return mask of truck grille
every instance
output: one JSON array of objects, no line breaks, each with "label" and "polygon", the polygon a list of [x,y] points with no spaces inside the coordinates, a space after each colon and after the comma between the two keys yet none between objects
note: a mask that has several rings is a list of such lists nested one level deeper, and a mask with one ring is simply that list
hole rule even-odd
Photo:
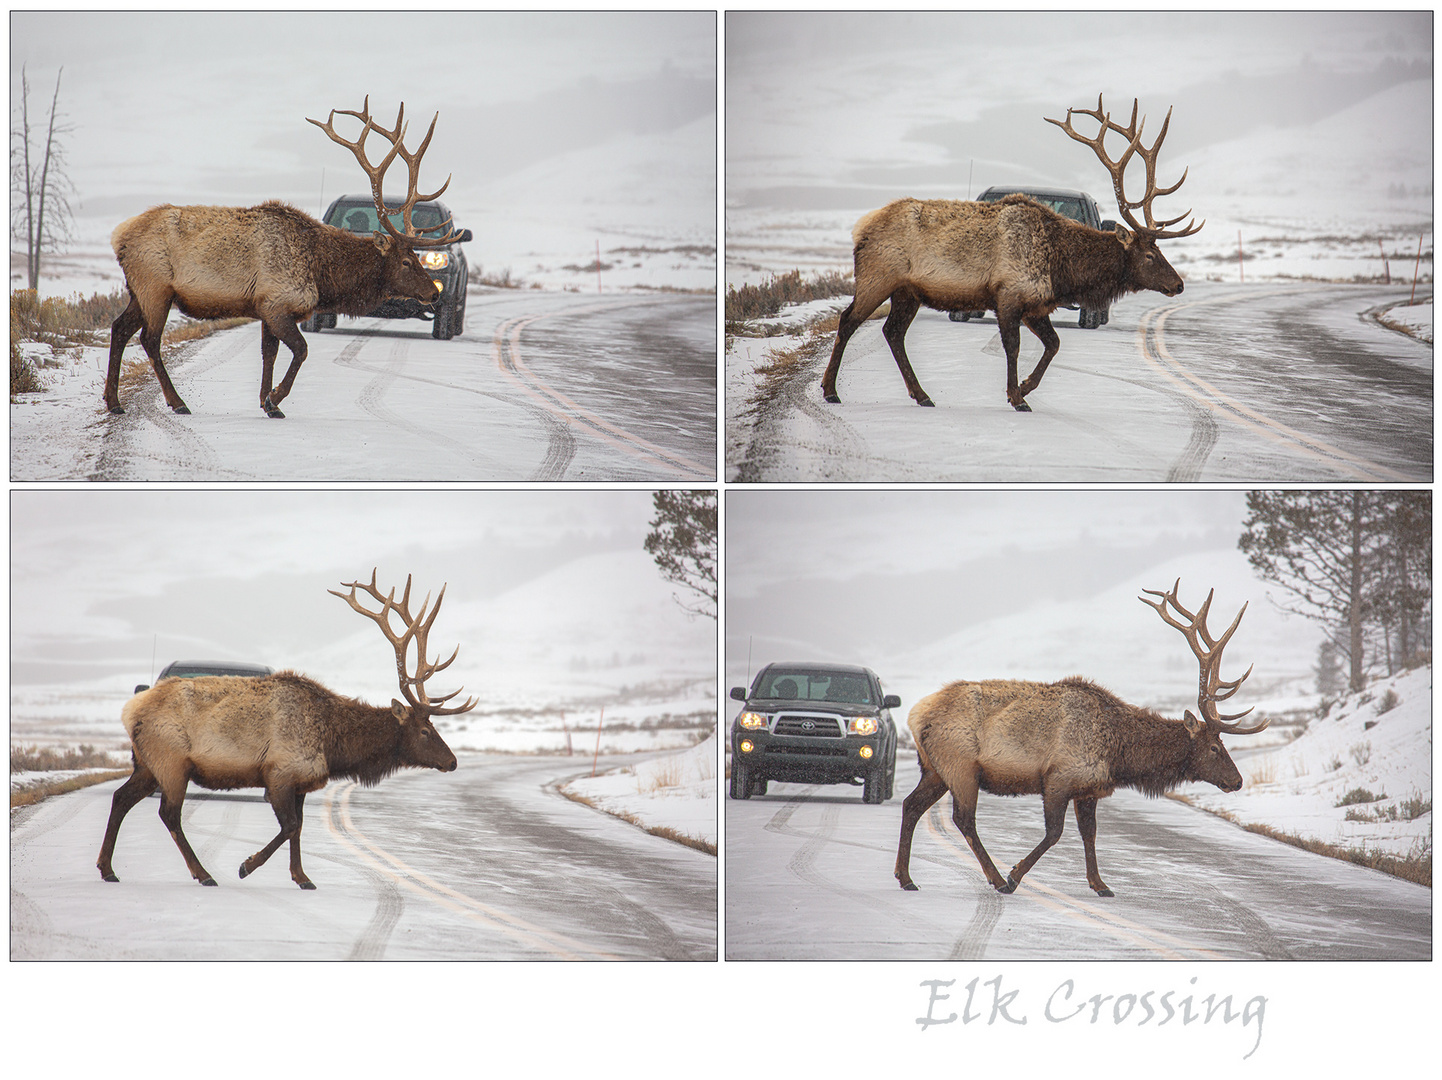
[{"label": "truck grille", "polygon": [[832,738],[839,738],[843,734],[839,720],[833,716],[816,716],[783,714],[777,717],[773,730],[774,735]]}]

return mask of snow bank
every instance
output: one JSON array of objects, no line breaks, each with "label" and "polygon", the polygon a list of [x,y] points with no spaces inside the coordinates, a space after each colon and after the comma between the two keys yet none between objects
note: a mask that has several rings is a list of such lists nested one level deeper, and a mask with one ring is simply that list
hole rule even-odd
[{"label": "snow bank", "polygon": [[[1401,856],[1430,848],[1433,817],[1430,810],[1406,821],[1407,803],[1431,799],[1431,667],[1377,680],[1367,689],[1344,699],[1324,718],[1312,721],[1299,737],[1284,745],[1251,753],[1232,751],[1245,780],[1241,791],[1230,795],[1201,784],[1183,792],[1198,806],[1224,814],[1244,824],[1264,824],[1288,833],[1344,847],[1363,847]],[[1339,806],[1344,797],[1359,788],[1381,798]]]},{"label": "snow bank", "polygon": [[564,786],[564,791],[609,813],[632,821],[649,830],[661,828],[707,843],[714,849],[718,843],[716,763],[717,740],[714,731],[706,740],[688,750],[650,759],[642,763],[575,780]]}]

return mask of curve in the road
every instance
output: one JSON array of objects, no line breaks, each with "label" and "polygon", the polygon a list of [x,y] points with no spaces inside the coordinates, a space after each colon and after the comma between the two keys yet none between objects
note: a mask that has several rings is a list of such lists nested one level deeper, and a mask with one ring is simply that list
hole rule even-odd
[{"label": "curve in the road", "polygon": [[[1308,435],[1267,416],[1258,410],[1239,401],[1197,375],[1173,357],[1166,347],[1164,330],[1167,320],[1173,315],[1190,308],[1233,302],[1231,297],[1225,296],[1166,306],[1146,312],[1139,320],[1136,335],[1137,348],[1145,362],[1189,399],[1205,410],[1237,424],[1270,441],[1336,468],[1351,479],[1365,481],[1408,481],[1416,478],[1350,453],[1314,436]],[[1183,457],[1194,450],[1190,443]]]},{"label": "curve in the road", "polygon": [[590,435],[650,464],[658,464],[688,478],[710,477],[714,469],[657,445],[628,431],[585,408],[541,379],[526,366],[521,347],[521,331],[537,321],[561,315],[571,316],[603,309],[582,307],[562,311],[520,315],[500,323],[496,328],[493,341],[493,356],[500,373],[534,400],[545,410],[566,424],[578,427]]},{"label": "curve in the road", "polygon": [[327,789],[323,805],[323,813],[328,831],[376,873],[432,903],[550,956],[560,959],[619,959],[612,954],[596,951],[563,935],[541,927],[470,897],[435,880],[413,868],[366,837],[356,826],[350,814],[349,798],[358,785],[354,782],[343,782]]}]

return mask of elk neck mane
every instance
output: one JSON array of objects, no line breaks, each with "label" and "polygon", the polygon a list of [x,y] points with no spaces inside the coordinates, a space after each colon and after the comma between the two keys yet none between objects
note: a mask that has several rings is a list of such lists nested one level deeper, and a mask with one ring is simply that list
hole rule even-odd
[{"label": "elk neck mane", "polygon": [[1181,721],[1165,717],[1153,710],[1129,704],[1107,690],[1085,678],[1073,676],[1054,684],[1089,694],[1096,703],[1099,716],[1104,718],[1098,731],[1105,749],[1112,782],[1119,786],[1135,788],[1150,798],[1160,797],[1187,779],[1186,766],[1193,750],[1193,738]]},{"label": "elk neck mane", "polygon": [[322,748],[330,777],[334,779],[354,779],[367,786],[372,786],[399,769],[397,749],[401,739],[401,725],[388,706],[377,706],[331,691],[311,678],[292,671],[282,671],[268,678],[297,690],[308,700],[309,707],[317,712],[318,727],[322,735]]}]

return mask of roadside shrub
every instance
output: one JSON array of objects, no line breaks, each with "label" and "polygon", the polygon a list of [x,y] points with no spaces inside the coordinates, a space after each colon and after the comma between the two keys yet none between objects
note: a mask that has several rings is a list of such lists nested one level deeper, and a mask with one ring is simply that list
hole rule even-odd
[{"label": "roadside shrub", "polygon": [[1400,699],[1395,690],[1390,687],[1377,705],[1376,712],[1379,715],[1392,710],[1400,703]]},{"label": "roadside shrub", "polygon": [[725,302],[725,319],[728,324],[777,315],[783,305],[854,294],[854,285],[851,273],[828,272],[816,274],[808,281],[803,281],[799,269],[778,276],[774,276],[758,285],[728,286]]},{"label": "roadside shrub", "polygon": [[1431,799],[1423,796],[1417,791],[1411,796],[1400,800],[1398,806],[1403,819],[1410,821],[1430,812],[1432,808]]},{"label": "roadside shrub", "polygon": [[1334,805],[1337,807],[1341,807],[1364,803],[1372,803],[1386,798],[1385,794],[1374,794],[1365,788],[1357,787],[1348,792]]},{"label": "roadside shrub", "polygon": [[98,750],[92,745],[82,743],[79,747],[58,751],[52,748],[33,746],[29,747],[17,746],[11,748],[10,767],[12,772],[69,770],[89,768],[113,768],[126,764],[122,759],[108,752]]},{"label": "roadside shrub", "polygon": [[1354,744],[1349,751],[1351,757],[1358,766],[1365,765],[1370,760],[1371,748],[1370,742]]}]

